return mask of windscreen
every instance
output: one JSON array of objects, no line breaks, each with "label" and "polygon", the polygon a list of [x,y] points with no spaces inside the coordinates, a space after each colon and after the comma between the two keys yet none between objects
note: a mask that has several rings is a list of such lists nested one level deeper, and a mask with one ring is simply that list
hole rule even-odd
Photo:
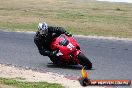
[{"label": "windscreen", "polygon": [[63,46],[67,46],[69,43],[69,42],[65,35],[60,35],[59,38],[61,38],[61,41],[58,43]]}]

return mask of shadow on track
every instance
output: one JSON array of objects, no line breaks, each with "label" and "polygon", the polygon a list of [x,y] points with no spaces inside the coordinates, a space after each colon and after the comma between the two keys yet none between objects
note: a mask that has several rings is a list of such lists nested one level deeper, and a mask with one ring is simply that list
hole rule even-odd
[{"label": "shadow on track", "polygon": [[52,63],[48,63],[47,66],[49,68],[54,68],[67,69],[77,70],[81,70],[83,68],[81,66],[77,65],[56,65]]},{"label": "shadow on track", "polygon": [[[55,68],[68,69],[77,70],[81,70],[82,68],[82,66],[76,65],[56,65],[52,63],[48,63],[47,66],[49,68]],[[88,70],[96,70],[94,69],[85,69]]]}]

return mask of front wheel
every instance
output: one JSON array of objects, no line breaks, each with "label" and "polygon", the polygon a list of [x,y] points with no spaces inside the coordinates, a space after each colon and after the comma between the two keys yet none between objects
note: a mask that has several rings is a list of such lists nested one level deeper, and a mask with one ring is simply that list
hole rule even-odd
[{"label": "front wheel", "polygon": [[84,66],[85,66],[86,69],[91,69],[92,68],[92,64],[90,60],[82,53],[79,53],[77,57],[79,60],[81,65]]}]

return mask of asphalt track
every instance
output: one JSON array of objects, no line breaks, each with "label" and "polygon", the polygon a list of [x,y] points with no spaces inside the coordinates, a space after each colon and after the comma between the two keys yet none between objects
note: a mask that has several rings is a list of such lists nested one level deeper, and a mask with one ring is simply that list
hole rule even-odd
[{"label": "asphalt track", "polygon": [[[89,77],[92,79],[132,79],[132,41],[113,40],[101,39],[87,38],[75,37],[80,45],[81,48],[84,54],[90,59],[93,64],[93,70],[88,70],[89,74]],[[52,64],[50,64],[51,62],[48,57],[41,56],[38,52],[37,48],[34,43],[33,40],[34,33],[26,33],[10,32],[6,32],[0,31],[0,63],[7,64],[15,65],[16,66],[29,67],[32,69],[37,70],[43,72],[49,71],[52,72],[65,75],[67,77],[72,78],[81,76],[80,70],[81,72],[81,67],[79,66],[73,66],[59,67],[55,66]]]}]

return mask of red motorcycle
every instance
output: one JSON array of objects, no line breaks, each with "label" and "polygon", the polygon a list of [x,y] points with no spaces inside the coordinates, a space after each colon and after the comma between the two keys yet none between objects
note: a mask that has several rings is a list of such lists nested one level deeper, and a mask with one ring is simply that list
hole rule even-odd
[{"label": "red motorcycle", "polygon": [[53,63],[57,62],[55,61],[58,60],[64,65],[76,65],[81,64],[79,65],[86,66],[84,67],[90,69],[92,68],[92,64],[88,58],[81,52],[79,45],[73,37],[66,36],[65,34],[61,34],[59,37],[53,38],[55,39],[51,42],[50,46],[53,51],[56,50],[58,50],[58,53],[56,54],[58,57],[57,59],[53,58],[50,58]]}]

